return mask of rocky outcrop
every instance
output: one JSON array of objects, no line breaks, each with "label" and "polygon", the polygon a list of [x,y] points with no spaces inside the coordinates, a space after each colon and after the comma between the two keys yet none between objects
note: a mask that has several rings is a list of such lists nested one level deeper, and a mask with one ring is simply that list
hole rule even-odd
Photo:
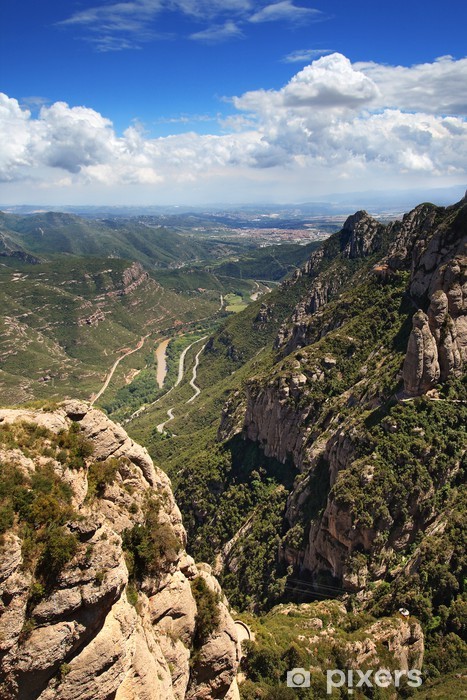
[{"label": "rocky outcrop", "polygon": [[[153,464],[146,450],[132,441],[123,429],[86,404],[70,401],[54,411],[0,410],[0,425],[36,424],[44,428],[45,457],[4,445],[1,460],[30,474],[46,463],[73,492],[72,505],[78,516],[65,522],[65,529],[76,537],[77,550],[51,585],[40,591],[24,558],[23,529],[17,524],[3,536],[0,561],[0,695],[3,700],[99,700],[180,700],[184,698],[237,698],[238,694],[235,678],[239,655],[235,627],[220,587],[207,566],[197,566],[184,550],[186,536],[167,476]],[[143,526],[148,503],[158,503],[158,528],[170,539],[178,542],[178,549],[163,555],[158,568],[137,582],[131,579],[123,545],[124,533]],[[217,597],[220,623],[194,652],[197,606],[190,583],[201,576]],[[79,427],[79,434],[92,444],[92,453],[84,466],[73,467],[54,458],[49,436],[68,430],[72,424]],[[90,492],[89,463],[104,463],[111,458],[118,467],[114,480],[108,482],[97,497]]]},{"label": "rocky outcrop", "polygon": [[126,296],[134,291],[149,278],[149,274],[144,269],[140,263],[134,262],[131,266],[123,271],[122,278],[122,286],[121,288],[111,292],[107,295],[117,297],[122,296]]},{"label": "rocky outcrop", "polygon": [[100,321],[105,321],[105,312],[100,309],[93,313],[89,316],[85,318],[78,319],[78,325],[81,326],[87,325],[96,326],[98,325]]},{"label": "rocky outcrop", "polygon": [[277,383],[266,387],[261,387],[254,383],[246,387],[246,413],[244,417],[244,424],[243,433],[245,437],[262,445],[265,455],[284,463],[288,458],[292,459],[297,467],[301,467],[303,456],[302,447],[307,434],[304,424],[306,419],[310,413],[310,406],[298,408],[292,399],[299,394],[300,390],[307,383],[307,378],[303,374],[298,374],[289,378],[280,379]]},{"label": "rocky outcrop", "polygon": [[379,222],[370,216],[367,212],[362,210],[357,212],[353,215],[349,216],[344,224],[341,234],[341,252],[344,258],[353,259],[362,258],[372,254],[381,249],[382,239],[384,228]]},{"label": "rocky outcrop", "polygon": [[9,237],[8,235],[0,231],[0,257],[8,257],[17,259],[27,264],[39,264],[41,260],[26,251]]},{"label": "rocky outcrop", "polygon": [[[403,370],[404,386],[406,392],[411,395],[421,394],[433,388],[439,381],[444,382],[450,377],[460,375],[467,360],[467,256],[458,255],[434,271],[430,276],[431,281],[422,283],[418,268],[412,278],[416,281],[415,289],[426,288],[431,289],[429,306],[426,315],[421,309],[413,316],[413,329],[410,337]],[[467,246],[467,234],[462,244]]]},{"label": "rocky outcrop", "polygon": [[344,262],[368,257],[383,248],[385,227],[363,210],[347,218],[341,231],[326,242],[321,249],[313,253],[289,284],[294,284],[303,276],[311,277],[313,282],[303,299],[298,303],[292,314],[291,323],[285,323],[279,330],[274,346],[280,350],[282,355],[286,355],[295,349],[309,344],[312,325],[312,317],[331,300],[336,298],[351,274],[351,267]]},{"label": "rocky outcrop", "polygon": [[437,345],[430,329],[427,315],[422,311],[418,311],[413,318],[413,328],[410,336],[403,369],[404,386],[407,393],[416,395],[426,392],[436,384],[440,377],[440,370]]}]

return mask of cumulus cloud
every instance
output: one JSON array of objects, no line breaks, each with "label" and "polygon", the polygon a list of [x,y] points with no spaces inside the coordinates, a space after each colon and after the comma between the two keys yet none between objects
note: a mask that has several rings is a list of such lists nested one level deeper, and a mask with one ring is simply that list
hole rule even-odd
[{"label": "cumulus cloud", "polygon": [[34,181],[41,186],[60,182],[62,187],[96,187],[118,188],[129,185],[159,190],[163,186],[173,189],[180,185],[198,187],[202,181],[215,188],[242,180],[253,182],[257,192],[261,192],[262,182],[278,188],[293,177],[302,189],[312,182],[331,183],[346,179],[368,186],[380,178],[381,182],[424,177],[435,183],[451,178],[462,181],[467,173],[467,121],[463,115],[463,97],[458,88],[466,79],[466,62],[445,58],[434,62],[432,75],[426,65],[403,68],[364,63],[354,64],[338,53],[319,58],[292,77],[281,89],[250,91],[231,100],[238,111],[221,124],[226,133],[218,135],[191,132],[160,138],[149,138],[137,125],[130,126],[121,136],[117,134],[111,121],[92,109],[59,102],[42,108],[36,118],[15,99],[0,94],[0,177],[8,183]]},{"label": "cumulus cloud", "polygon": [[456,60],[449,56],[444,56],[431,63],[425,63],[409,67],[383,65],[372,62],[363,62],[355,64],[354,69],[361,71],[380,88],[380,98],[377,103],[381,107],[397,107],[405,110],[426,112],[433,114],[446,114],[467,115],[467,91],[463,88],[467,83],[467,58]]}]

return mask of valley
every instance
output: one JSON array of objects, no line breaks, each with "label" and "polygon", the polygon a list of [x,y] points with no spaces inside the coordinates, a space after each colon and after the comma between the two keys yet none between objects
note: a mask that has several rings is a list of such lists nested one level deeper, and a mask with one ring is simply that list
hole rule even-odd
[{"label": "valley", "polygon": [[[285,682],[288,669],[313,668],[311,687],[298,697],[326,698],[326,668],[422,668],[426,687],[454,688],[467,663],[466,627],[465,480],[467,434],[467,199],[447,208],[424,203],[394,222],[383,222],[362,211],[345,218],[336,232],[306,245],[233,248],[228,240],[205,245],[206,232],[193,242],[186,232],[161,233],[154,221],[98,223],[64,215],[41,214],[38,221],[7,215],[10,254],[0,257],[1,328],[0,333],[0,390],[6,411],[0,413],[4,450],[22,450],[24,459],[42,460],[40,442],[7,425],[17,420],[45,422],[53,434],[57,422],[98,444],[96,424],[105,425],[105,449],[115,440],[119,464],[97,451],[92,464],[77,437],[60,438],[47,433],[47,446],[57,471],[78,486],[85,518],[103,518],[127,548],[121,572],[125,594],[137,602],[134,609],[150,630],[163,630],[160,654],[167,684],[182,682],[174,669],[179,663],[190,697],[222,698],[234,682],[237,651],[224,639],[229,658],[209,664],[226,663],[224,682],[217,688],[213,666],[203,667],[197,649],[230,625],[229,616],[248,627],[254,638],[244,642],[239,695],[244,700],[297,697]],[[231,605],[212,626],[201,641],[190,626],[182,632],[177,628],[194,594],[199,605],[221,606],[221,592]],[[173,510],[156,525],[138,494],[154,485],[153,462],[167,491],[159,508]],[[0,514],[20,539],[24,534],[19,525],[29,514],[0,489]],[[143,616],[150,607],[174,605],[181,586],[195,586],[161,628]],[[147,543],[121,529],[123,523],[156,538],[157,564],[149,573],[143,566]],[[160,523],[169,523],[188,546],[189,563],[173,551],[173,539]],[[218,597],[212,600],[192,583],[204,574]],[[404,683],[397,697],[430,697]],[[183,261],[176,258],[179,236],[184,240]],[[355,697],[395,698],[395,694],[369,695],[361,693]],[[36,601],[28,596],[25,610],[35,609]],[[40,565],[32,585],[42,584]],[[179,507],[187,534],[180,534]],[[75,664],[75,651],[69,651],[66,663]],[[63,567],[79,566],[70,558]],[[80,481],[87,469],[87,487]]]}]

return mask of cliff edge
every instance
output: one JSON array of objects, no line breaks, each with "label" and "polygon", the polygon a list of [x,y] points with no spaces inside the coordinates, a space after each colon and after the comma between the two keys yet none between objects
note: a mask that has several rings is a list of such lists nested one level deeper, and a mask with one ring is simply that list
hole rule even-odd
[{"label": "cliff edge", "polygon": [[236,630],[224,596],[208,565],[198,564],[185,552],[186,536],[167,476],[153,464],[146,450],[132,441],[123,429],[85,403],[69,402],[50,410],[0,410],[0,552],[0,696],[5,700],[105,700],[181,700],[185,698],[237,698],[236,670],[239,656]]}]

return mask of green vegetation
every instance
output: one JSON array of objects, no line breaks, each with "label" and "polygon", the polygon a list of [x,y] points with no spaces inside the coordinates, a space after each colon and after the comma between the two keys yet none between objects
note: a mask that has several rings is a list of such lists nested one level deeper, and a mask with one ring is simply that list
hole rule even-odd
[{"label": "green vegetation", "polygon": [[172,264],[212,257],[213,246],[201,240],[184,236],[160,226],[152,227],[141,224],[135,220],[89,220],[65,213],[49,212],[24,217],[0,213],[0,222],[11,240],[27,251],[36,255],[54,256],[60,254],[100,257],[105,257],[111,253],[113,257],[139,261],[149,266],[166,267]]},{"label": "green vegetation", "polygon": [[245,302],[242,295],[232,293],[225,295],[225,299],[226,309],[227,312],[238,313],[246,308],[249,302]]},{"label": "green vegetation", "polygon": [[[266,324],[256,321],[261,302],[253,303],[242,313],[231,318],[208,345],[199,367],[198,382],[204,391],[195,406],[183,410],[169,426],[177,436],[175,440],[163,439],[153,428],[150,434],[151,413],[131,424],[130,429],[135,438],[146,443],[156,461],[164,466],[173,480],[177,501],[182,510],[192,549],[198,559],[214,561],[217,553],[242,527],[242,535],[230,554],[235,562],[235,574],[224,572],[221,577],[223,586],[232,604],[240,609],[264,610],[282,598],[287,572],[279,562],[278,552],[283,545],[299,547],[307,535],[310,522],[323,506],[328,492],[328,468],[324,463],[312,478],[316,480],[313,497],[303,504],[302,521],[289,532],[283,525],[285,506],[297,472],[291,463],[284,465],[266,458],[259,447],[238,437],[226,444],[216,442],[215,429],[227,396],[245,382],[253,395],[262,378],[269,383],[291,375],[298,361],[305,376],[313,376],[317,365],[324,374],[321,382],[307,384],[300,393],[299,403],[291,396],[289,400],[293,409],[307,409],[311,415],[320,416],[321,408],[334,397],[342,414],[351,412],[342,405],[342,394],[357,381],[362,366],[377,367],[384,361],[388,377],[381,389],[388,398],[398,388],[393,376],[400,368],[407,339],[407,306],[400,301],[407,282],[404,274],[385,285],[371,279],[358,285],[338,302],[331,303],[314,327],[318,343],[274,364],[276,359],[269,351],[261,351],[261,345],[271,341],[295,294],[303,294],[305,279],[268,297],[272,313]],[[377,336],[392,349],[393,355],[373,352]],[[321,330],[334,321],[337,329],[320,338]],[[336,364],[326,367],[322,359],[332,355]],[[176,398],[172,394],[169,405],[173,406]],[[163,403],[159,416],[166,410]],[[319,418],[325,422],[326,412]]]},{"label": "green vegetation", "polygon": [[88,469],[88,487],[87,498],[91,500],[95,494],[98,497],[102,497],[105,491],[106,486],[111,484],[115,481],[117,473],[122,463],[125,463],[125,458],[109,458],[104,461],[95,462],[91,463]]},{"label": "green vegetation", "polygon": [[159,521],[160,503],[151,498],[146,504],[144,512],[144,522],[136,524],[123,532],[123,547],[126,554],[127,564],[131,579],[134,585],[141,582],[145,575],[160,576],[165,567],[177,559],[177,554],[180,549],[181,545],[168,524]]},{"label": "green vegetation", "polygon": [[[245,655],[240,666],[247,679],[240,686],[241,700],[301,698],[305,700],[316,700],[327,697],[326,688],[326,671],[330,669],[354,669],[356,652],[363,640],[371,640],[371,646],[375,649],[359,665],[361,671],[380,667],[395,670],[398,662],[387,649],[387,643],[381,635],[382,630],[396,630],[399,623],[397,618],[382,618],[376,628],[377,619],[369,615],[349,615],[341,603],[330,601],[323,601],[309,604],[276,606],[267,614],[256,618],[250,615],[241,615],[255,634],[255,642],[244,642],[243,647]],[[311,671],[309,688],[287,688],[287,672],[295,668],[303,668]],[[377,694],[368,695],[355,689],[353,697],[363,700],[368,697],[389,700],[392,696],[390,690]],[[333,690],[332,698],[348,698],[347,690],[343,688]],[[410,690],[403,681],[400,698],[411,696]]]},{"label": "green vegetation", "polygon": [[213,631],[217,629],[220,622],[219,604],[218,596],[208,586],[205,580],[202,576],[198,576],[190,583],[192,592],[196,605],[195,631],[193,639],[193,645],[195,650],[200,648],[206,641]]},{"label": "green vegetation", "polygon": [[[65,564],[75,555],[78,545],[77,538],[63,526],[72,518],[76,516],[71,505],[72,493],[70,486],[56,475],[50,461],[36,466],[35,472],[29,473],[12,463],[3,461],[0,465],[0,536],[4,542],[4,533],[12,528],[17,528],[23,542],[22,552],[25,565],[33,571],[38,582],[31,590],[31,600],[40,596],[43,585],[52,585]],[[72,447],[64,448],[59,443],[60,437],[37,425],[24,423],[15,426],[5,425],[0,426],[0,444],[8,449],[21,448],[24,454],[39,454],[45,457],[55,456],[68,449],[67,459],[71,459]],[[72,436],[69,441],[74,444]]]},{"label": "green vegetation", "polygon": [[308,259],[311,253],[323,244],[320,242],[312,242],[305,245],[287,244],[269,246],[255,250],[230,260],[222,261],[212,268],[216,273],[241,279],[280,280],[299,267]]},{"label": "green vegetation", "polygon": [[[124,277],[131,263],[120,259],[81,258],[65,256],[57,261],[31,265],[9,260],[0,267],[0,293],[2,297],[2,316],[0,323],[1,352],[0,384],[4,402],[12,404],[24,403],[33,399],[58,399],[71,394],[75,397],[87,399],[101,387],[114,362],[127,351],[135,348],[144,335],[169,335],[182,330],[190,332],[219,318],[220,296],[209,289],[195,294],[174,292],[160,287],[152,278],[142,279],[135,289],[125,294]],[[129,356],[120,363],[113,380],[103,397],[104,402],[112,401],[117,388],[126,384],[126,376],[136,370],[149,370],[139,380],[141,384],[149,385],[151,365],[145,365],[151,341],[149,337],[141,350]]]}]

